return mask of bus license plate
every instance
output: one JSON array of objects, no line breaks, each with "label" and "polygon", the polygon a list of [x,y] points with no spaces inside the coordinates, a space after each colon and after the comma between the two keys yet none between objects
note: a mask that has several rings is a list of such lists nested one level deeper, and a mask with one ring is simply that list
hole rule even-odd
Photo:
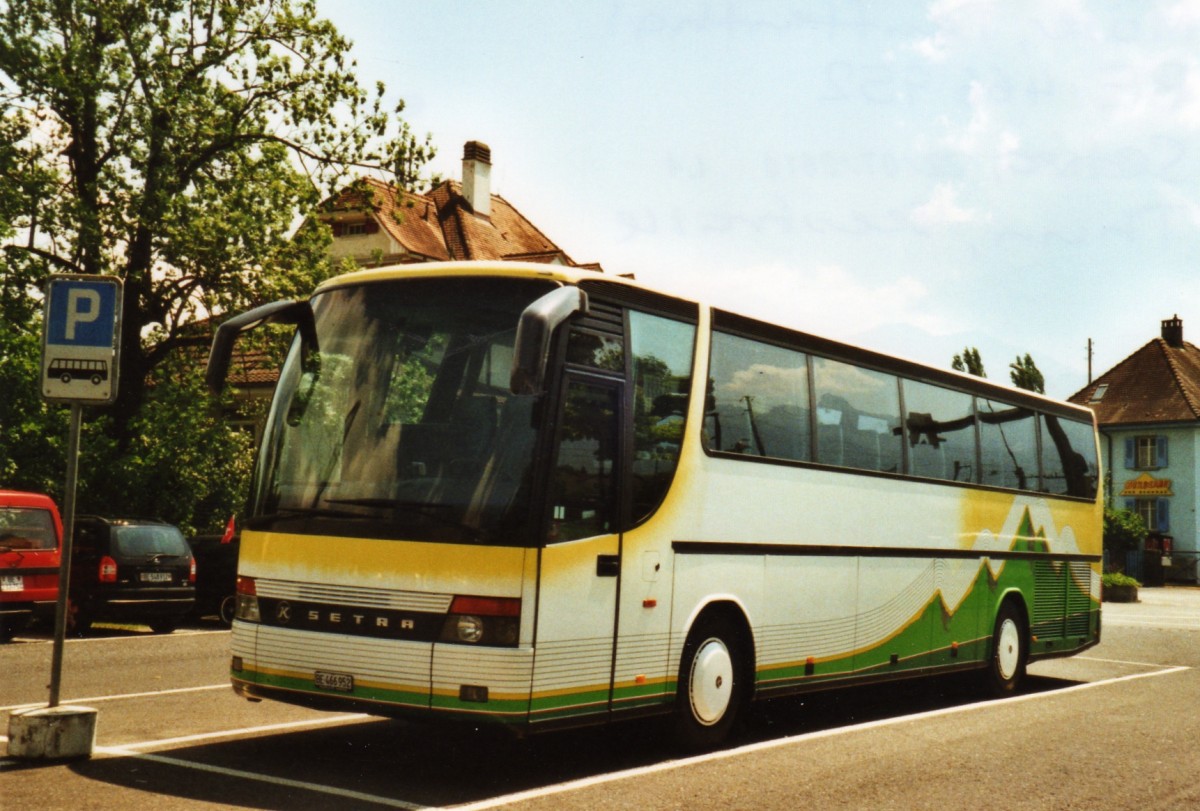
[{"label": "bus license plate", "polygon": [[354,680],[353,676],[349,674],[333,673],[321,671],[316,671],[314,675],[314,680],[316,688],[333,690],[341,692],[352,692],[354,688]]},{"label": "bus license plate", "polygon": [[19,575],[6,575],[0,577],[0,591],[7,592],[19,592],[24,590],[23,576]]},{"label": "bus license plate", "polygon": [[154,582],[159,583],[172,581],[172,574],[169,572],[142,572],[139,579],[143,582]]}]

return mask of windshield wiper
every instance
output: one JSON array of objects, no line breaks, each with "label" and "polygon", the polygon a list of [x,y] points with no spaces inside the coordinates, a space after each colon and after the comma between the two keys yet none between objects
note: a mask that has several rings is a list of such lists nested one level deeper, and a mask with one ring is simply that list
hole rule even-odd
[{"label": "windshield wiper", "polygon": [[443,525],[452,527],[465,531],[472,541],[485,541],[488,533],[478,528],[438,513],[448,507],[420,502],[403,502],[380,498],[348,498],[346,499],[326,499],[330,503],[344,504],[394,510],[419,515],[433,520]]},{"label": "windshield wiper", "polygon": [[328,518],[362,520],[376,518],[374,516],[352,511],[317,507],[295,507],[293,508],[283,508],[274,512],[250,517],[246,522],[246,526],[252,529],[256,529],[265,524],[273,521],[300,518]]}]

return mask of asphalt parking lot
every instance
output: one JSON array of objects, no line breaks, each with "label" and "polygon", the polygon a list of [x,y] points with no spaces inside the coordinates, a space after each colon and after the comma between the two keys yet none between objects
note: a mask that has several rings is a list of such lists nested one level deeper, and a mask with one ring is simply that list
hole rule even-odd
[{"label": "asphalt parking lot", "polygon": [[[678,758],[654,724],[640,722],[518,741],[473,730],[424,727],[362,716],[324,714],[273,703],[252,704],[234,697],[225,680],[229,634],[213,623],[162,636],[116,629],[68,643],[63,700],[95,706],[99,713],[96,751],[89,761],[47,764],[0,759],[5,808],[228,808],[296,809],[317,808],[676,808],[916,808],[953,803],[988,808],[1186,808],[1200,804],[1200,758],[1193,741],[1200,739],[1200,589],[1144,589],[1137,604],[1105,604],[1103,643],[1080,656],[1035,664],[1025,693],[1005,701],[983,701],[963,680],[940,680],[841,691],[757,707],[744,731],[723,750],[695,758]],[[29,636],[0,649],[0,706],[5,726],[11,709],[43,700],[50,645],[45,637]]]}]

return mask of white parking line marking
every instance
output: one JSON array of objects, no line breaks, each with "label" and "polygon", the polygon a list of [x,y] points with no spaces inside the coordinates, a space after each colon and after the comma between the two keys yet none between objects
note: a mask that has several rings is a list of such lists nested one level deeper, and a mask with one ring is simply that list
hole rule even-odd
[{"label": "white parking line marking", "polygon": [[222,738],[235,737],[302,728],[311,728],[372,718],[366,714],[347,714],[335,716],[311,719],[208,733],[200,733],[188,736],[124,744],[119,748],[123,750],[135,750],[191,743]]},{"label": "white parking line marking", "polygon": [[[67,645],[72,645],[134,640],[163,639],[174,637],[183,637],[196,635],[225,634],[231,633],[230,629],[221,628],[217,629],[181,629],[168,634],[158,634],[151,632],[131,632],[125,635],[115,636],[70,637],[65,640]],[[13,641],[21,644],[46,645],[53,645],[53,638],[37,637],[25,637],[17,635]]]},{"label": "white parking line marking", "polygon": [[[1040,700],[1079,691],[1147,678],[1170,675],[1191,670],[1189,666],[1174,666],[1160,670],[1086,683],[1047,692],[1022,695],[998,701],[991,700],[754,743],[732,749],[609,773],[496,797],[473,803],[449,806],[456,811],[483,811],[525,800],[552,796],[590,787],[772,749],[803,742],[1000,706],[1008,703]],[[141,749],[288,729],[319,726],[358,720],[371,716],[355,714],[340,716],[136,743],[115,747],[95,747],[96,752],[117,757],[135,758],[168,765],[379,804],[384,806],[416,810],[430,807],[391,798],[252,772],[221,767],[136,751]],[[13,763],[0,760],[0,771]],[[1131,662],[1115,662],[1123,664],[1140,664]]]},{"label": "white parking line marking", "polygon": [[994,700],[848,726],[751,744],[733,749],[645,766],[506,795],[474,803],[452,806],[454,811],[484,811],[521,801],[551,796],[589,787],[655,773],[664,772],[702,763],[716,761],[802,742],[944,716],[1002,705],[1011,702],[1031,701],[1081,690],[1149,677],[1168,675],[1189,670],[1185,665],[1154,672],[1130,675],[1102,681],[1087,683],[1043,693],[1028,694],[998,701]]},{"label": "white parking line marking", "polygon": [[1169,667],[1160,663],[1152,663],[1113,659],[1083,655],[1077,655],[1072,659],[1114,664],[1141,667],[1158,668]]},{"label": "white parking line marking", "polygon": [[[109,701],[163,696],[167,695],[223,689],[232,689],[227,681],[221,684],[184,688],[176,688],[135,693],[79,698],[64,699],[59,703],[66,704],[88,704]],[[46,702],[33,703],[0,707],[0,712],[30,709],[46,706]]]},{"label": "white parking line marking", "polygon": [[212,765],[198,763],[152,754],[139,753],[123,748],[96,747],[96,751],[114,755],[221,775],[227,777],[231,777],[330,795],[343,799],[351,799],[385,806],[413,810],[427,808],[427,806],[381,796],[323,785]]}]

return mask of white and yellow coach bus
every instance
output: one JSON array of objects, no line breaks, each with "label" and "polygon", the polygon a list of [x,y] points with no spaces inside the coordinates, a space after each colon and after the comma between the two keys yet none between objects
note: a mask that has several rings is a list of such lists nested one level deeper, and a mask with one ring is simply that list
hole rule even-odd
[{"label": "white and yellow coach bus", "polygon": [[683,742],[702,748],[723,739],[748,701],[844,685],[976,668],[997,692],[1016,690],[1029,660],[1075,653],[1099,642],[1102,510],[1094,419],[1086,409],[732,314],[594,272],[542,265],[451,263],[362,270],[323,283],[309,301],[266,304],[220,326],[209,362],[209,385],[221,387],[236,335],[268,320],[298,325],[269,412],[241,541],[232,659],[232,685],[242,696],[385,715],[497,722],[524,732],[670,712]]}]

